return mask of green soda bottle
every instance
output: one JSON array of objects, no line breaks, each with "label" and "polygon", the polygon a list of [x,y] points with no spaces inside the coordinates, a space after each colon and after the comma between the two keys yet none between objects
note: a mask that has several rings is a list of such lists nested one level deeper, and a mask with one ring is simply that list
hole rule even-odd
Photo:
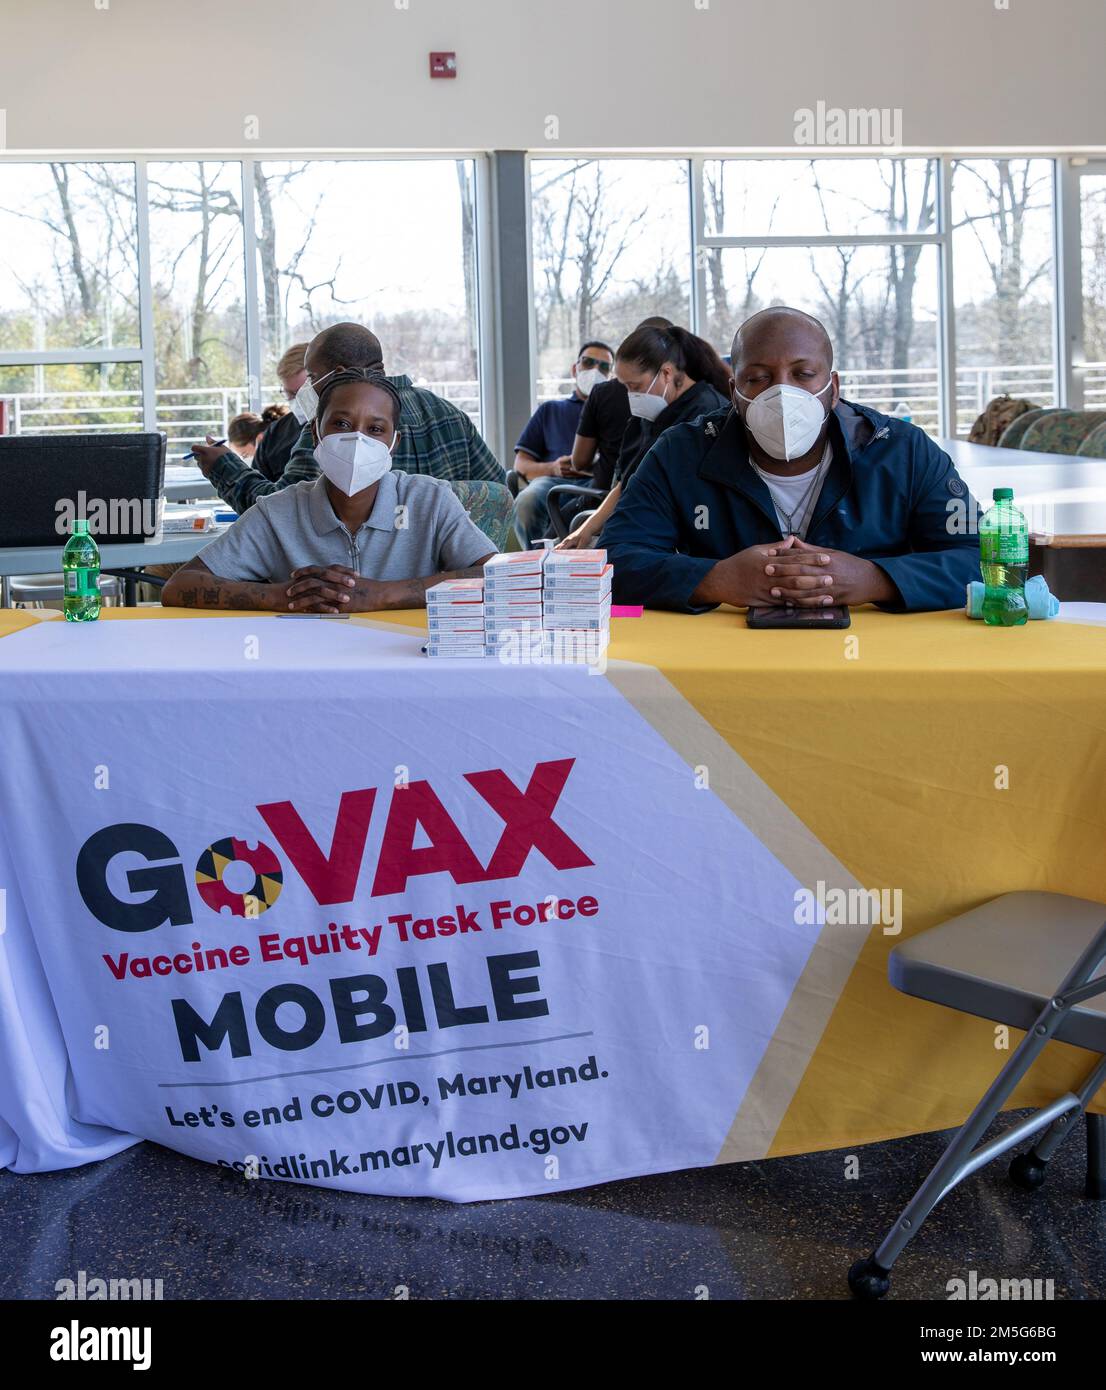
[{"label": "green soda bottle", "polygon": [[98,619],[101,607],[100,584],[100,555],[98,545],[90,534],[87,520],[78,519],[73,522],[73,532],[63,549],[62,564],[64,580],[64,594],[63,603],[65,620],[73,622],[84,622]]},{"label": "green soda bottle", "polygon": [[982,615],[986,625],[1011,626],[1026,624],[1028,616],[1025,588],[1029,558],[1029,531],[1024,515],[1013,503],[1013,489],[996,487],[993,491],[994,506],[980,519],[980,564],[985,587]]}]

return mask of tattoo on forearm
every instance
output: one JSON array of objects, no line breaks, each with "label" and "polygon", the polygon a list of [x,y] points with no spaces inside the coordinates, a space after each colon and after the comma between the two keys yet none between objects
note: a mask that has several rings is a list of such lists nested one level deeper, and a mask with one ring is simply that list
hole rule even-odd
[{"label": "tattoo on forearm", "polygon": [[176,606],[231,610],[273,610],[282,606],[275,600],[276,589],[273,585],[257,582],[213,581],[205,575],[207,581],[181,588],[173,597]]}]

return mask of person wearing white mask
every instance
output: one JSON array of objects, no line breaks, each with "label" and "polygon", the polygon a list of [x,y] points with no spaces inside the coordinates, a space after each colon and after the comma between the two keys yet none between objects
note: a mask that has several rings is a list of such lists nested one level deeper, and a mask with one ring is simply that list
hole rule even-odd
[{"label": "person wearing white mask", "polygon": [[626,389],[631,419],[624,436],[610,491],[597,509],[560,542],[557,549],[588,548],[594,544],[643,458],[658,438],[671,427],[726,406],[732,382],[731,374],[712,345],[686,330],[670,324],[646,323],[634,330],[619,346],[615,364],[616,377]]},{"label": "person wearing white mask", "polygon": [[235,524],[178,571],[161,591],[164,606],[251,609],[327,614],[425,606],[425,589],[443,580],[478,576],[497,547],[473,524],[449,484],[430,477],[393,470],[393,455],[399,436],[400,399],[394,386],[379,371],[340,371],[320,386],[312,434],[319,477],[259,498]]},{"label": "person wearing white mask", "polygon": [[288,464],[299,438],[304,422],[303,414],[296,402],[297,393],[307,379],[304,363],[307,342],[300,342],[289,347],[282,355],[276,365],[276,373],[287,408],[286,413],[274,414],[259,440],[253,457],[246,460],[259,473],[272,483],[280,478]]},{"label": "person wearing white mask", "polygon": [[978,575],[977,506],[948,456],[918,426],[842,399],[829,336],[818,319],[792,308],[778,307],[756,313],[738,329],[731,352],[734,380],[731,406],[667,433],[648,453],[602,536],[614,570],[614,600],[699,613],[723,603],[739,607],[858,605],[872,603],[896,612],[963,607],[966,584]]},{"label": "person wearing white mask", "polygon": [[572,458],[578,428],[585,402],[594,387],[609,379],[614,360],[613,350],[601,341],[587,341],[582,346],[570,370],[573,383],[572,394],[541,402],[525,426],[515,447],[514,469],[524,483],[516,498],[515,529],[522,549],[529,549],[548,533],[550,522],[546,499],[549,490],[564,480],[587,478],[590,470],[578,468]]}]

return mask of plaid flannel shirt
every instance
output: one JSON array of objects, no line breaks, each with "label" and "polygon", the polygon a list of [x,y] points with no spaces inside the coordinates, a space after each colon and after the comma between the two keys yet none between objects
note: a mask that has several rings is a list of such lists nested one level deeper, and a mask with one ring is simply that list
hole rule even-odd
[{"label": "plaid flannel shirt", "polygon": [[[505,472],[467,416],[457,406],[427,390],[414,386],[407,375],[387,377],[400,396],[399,434],[392,465],[403,472],[425,474],[447,481],[468,480],[506,482]],[[310,426],[304,428],[280,478],[274,483],[229,451],[218,457],[207,476],[220,497],[241,515],[257,498],[319,476]]]}]

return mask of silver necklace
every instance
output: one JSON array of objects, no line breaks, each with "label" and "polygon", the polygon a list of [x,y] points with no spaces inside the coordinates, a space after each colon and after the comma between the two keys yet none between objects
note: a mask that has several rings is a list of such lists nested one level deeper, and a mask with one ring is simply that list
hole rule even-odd
[{"label": "silver necklace", "polygon": [[[807,508],[811,505],[813,493],[822,476],[826,461],[824,456],[816,468],[809,485],[798,503],[790,513],[783,511],[773,496],[773,504],[784,519],[783,535],[795,535],[800,536],[808,521]],[[800,527],[792,526],[793,519],[797,514],[802,516]]]}]

